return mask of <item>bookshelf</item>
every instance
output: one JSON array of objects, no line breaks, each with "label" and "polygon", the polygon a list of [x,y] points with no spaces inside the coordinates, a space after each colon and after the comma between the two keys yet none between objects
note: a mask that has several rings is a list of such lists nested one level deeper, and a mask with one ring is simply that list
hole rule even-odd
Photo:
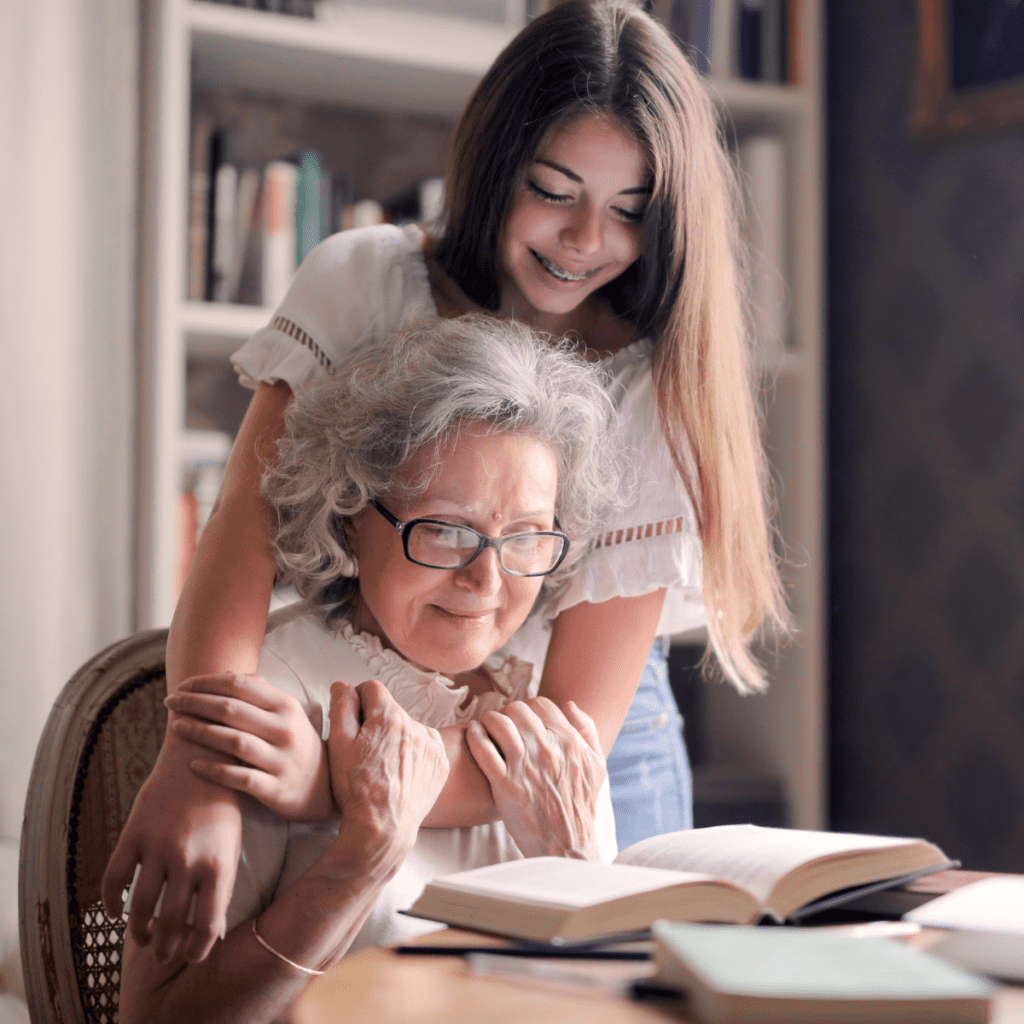
[{"label": "bookshelf", "polygon": [[[455,121],[477,80],[520,26],[523,4],[508,1],[508,21],[469,17],[473,0],[458,4],[459,17],[388,7],[335,5],[328,20],[307,20],[195,0],[144,0],[142,11],[145,63],[142,129],[142,198],[138,390],[137,529],[134,566],[137,628],[167,625],[173,613],[177,534],[176,506],[182,478],[187,365],[225,366],[228,355],[272,314],[268,308],[186,300],[190,115],[197,90],[239,90],[304,104],[385,115],[419,115]],[[785,245],[779,260],[786,290],[785,345],[761,356],[769,408],[766,438],[779,487],[779,523],[792,566],[787,577],[801,645],[784,649],[770,665],[774,683],[766,696],[741,698],[722,686],[709,687],[705,697],[709,761],[740,765],[781,782],[793,826],[821,827],[825,824],[824,559],[823,540],[822,147],[820,45],[820,0],[797,0],[789,9],[799,20],[800,85],[769,85],[722,75],[723,59],[713,51],[708,87],[725,120],[727,136],[740,146],[750,136],[769,135],[783,147]]]}]

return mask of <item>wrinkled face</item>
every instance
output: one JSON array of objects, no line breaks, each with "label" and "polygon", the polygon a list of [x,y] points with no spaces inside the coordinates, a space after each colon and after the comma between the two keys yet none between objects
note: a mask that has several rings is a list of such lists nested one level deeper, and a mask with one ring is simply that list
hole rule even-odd
[{"label": "wrinkled face", "polygon": [[[399,532],[375,509],[368,507],[354,518],[349,543],[358,560],[360,599],[355,628],[371,633],[418,667],[451,676],[475,668],[504,643],[526,619],[543,582],[543,577],[515,577],[501,571],[495,549],[485,548],[470,565],[457,570],[434,569],[407,560]],[[403,523],[418,518],[430,518],[467,526],[495,539],[509,534],[553,529],[557,487],[557,461],[549,447],[530,433],[487,432],[483,424],[468,424],[453,449],[439,453],[433,445],[415,455],[406,468],[407,479],[415,479],[418,473],[437,462],[430,484],[422,494],[410,500],[381,498],[381,503]]]},{"label": "wrinkled face", "polygon": [[550,133],[539,147],[509,212],[498,249],[502,291],[501,312],[540,327],[545,317],[564,316],[577,308],[595,291],[624,272],[640,255],[640,224],[650,191],[646,157],[638,142],[613,120],[602,115],[583,114]]}]

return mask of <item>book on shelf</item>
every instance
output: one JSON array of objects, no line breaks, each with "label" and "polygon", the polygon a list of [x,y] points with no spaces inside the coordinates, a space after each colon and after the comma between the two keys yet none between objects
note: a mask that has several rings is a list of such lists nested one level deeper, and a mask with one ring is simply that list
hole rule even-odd
[{"label": "book on shelf", "polygon": [[206,0],[210,2],[225,5],[265,11],[300,17],[311,18],[315,17],[315,11],[314,0]]},{"label": "book on shelf", "polygon": [[210,119],[197,114],[192,120],[191,133],[188,210],[187,296],[190,300],[201,301],[207,298],[209,228],[208,221],[211,189],[210,182],[210,144],[215,127]]},{"label": "book on shelf", "polygon": [[276,307],[283,298],[296,269],[296,198],[299,170],[295,164],[286,160],[276,160],[269,163],[264,170],[262,244],[262,278],[261,299],[263,305]]},{"label": "book on shelf", "polygon": [[759,362],[768,364],[785,349],[788,338],[788,310],[786,278],[786,215],[785,146],[781,139],[772,134],[758,134],[745,138],[738,146],[738,156],[744,187],[746,212],[745,233],[750,246],[749,299],[755,347]]},{"label": "book on shelf", "polygon": [[938,847],[923,840],[737,825],[727,825],[681,831],[646,839],[625,849],[612,864],[552,857],[512,861],[441,877],[430,882],[407,913],[444,923],[535,941],[584,940],[646,929],[659,917],[685,921],[745,924],[762,920],[795,921],[836,905],[869,887],[899,884],[911,877],[950,866],[950,861]]},{"label": "book on shelf", "polygon": [[983,879],[946,893],[905,914],[904,918],[926,927],[947,930],[943,938],[929,949],[930,953],[972,971],[1015,982],[1024,982],[1024,876],[1005,875]]},{"label": "book on shelf", "polygon": [[735,77],[762,82],[797,84],[802,82],[800,20],[800,0],[713,0],[708,4],[710,21],[709,30],[710,71],[714,76],[724,78]]},{"label": "book on shelf", "polygon": [[710,72],[711,35],[713,0],[650,0],[645,5],[645,9],[669,30],[678,44],[688,55],[699,72],[706,75]]},{"label": "book on shelf", "polygon": [[234,154],[234,132],[227,128],[218,128],[212,136],[210,164],[211,194],[209,204],[209,254],[207,298],[214,301],[227,301],[227,287],[234,260],[236,225],[236,207],[238,196],[238,169]]},{"label": "book on shelf", "polygon": [[187,268],[187,297],[192,300],[274,306],[283,296],[298,265],[319,242],[336,231],[393,221],[399,223],[430,221],[439,218],[443,203],[443,178],[427,177],[416,181],[386,205],[372,198],[355,199],[351,175],[332,172],[317,149],[306,149],[260,166],[240,163],[236,158],[233,129],[215,125],[205,115],[195,114],[192,127]]},{"label": "book on shelf", "polygon": [[992,993],[990,984],[917,950],[889,939],[840,936],[812,928],[798,929],[742,927],[729,928],[658,921],[653,926],[658,981],[685,990],[687,1012],[704,1024],[813,1021],[910,1022],[915,1021],[988,1022]]}]

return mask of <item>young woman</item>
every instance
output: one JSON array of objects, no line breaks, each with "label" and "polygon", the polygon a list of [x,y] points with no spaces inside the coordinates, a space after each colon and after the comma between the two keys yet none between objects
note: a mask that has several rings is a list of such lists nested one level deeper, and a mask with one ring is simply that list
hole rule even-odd
[{"label": "young woman", "polygon": [[[759,689],[765,681],[748,645],[759,625],[785,623],[786,611],[773,552],[744,317],[736,183],[711,103],[696,73],[665,31],[629,0],[569,0],[526,27],[501,54],[476,91],[455,133],[446,180],[446,213],[439,235],[387,226],[333,235],[306,258],[277,314],[234,357],[242,380],[256,390],[172,624],[168,650],[168,685],[211,673],[255,670],[274,576],[267,509],[257,487],[295,385],[330,372],[343,352],[366,337],[384,337],[409,322],[481,311],[573,339],[609,373],[611,396],[626,419],[622,445],[635,469],[626,504],[554,605],[513,637],[507,649],[539,667],[540,693],[561,706],[572,699],[595,720],[608,761],[621,845],[689,823],[688,768],[666,675],[663,636],[706,623],[718,669],[740,689]],[[174,894],[171,906],[196,905],[190,930],[182,914],[155,922],[158,943],[172,950],[185,936],[188,957],[202,958],[221,931],[238,853],[238,802],[216,787],[196,782],[187,769],[197,750],[170,734],[108,867],[104,898],[112,911],[135,867]],[[130,925],[142,942],[148,937],[152,902],[134,902]],[[448,786],[478,784],[471,757],[452,769]],[[439,811],[426,826],[474,824]]]}]

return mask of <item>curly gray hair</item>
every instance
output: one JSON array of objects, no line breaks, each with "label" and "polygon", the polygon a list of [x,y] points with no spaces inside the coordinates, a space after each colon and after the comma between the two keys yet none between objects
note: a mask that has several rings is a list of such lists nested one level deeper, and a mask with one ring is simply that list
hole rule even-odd
[{"label": "curly gray hair", "polygon": [[278,445],[278,460],[264,471],[263,490],[276,515],[274,550],[280,579],[291,584],[327,625],[350,613],[359,582],[340,574],[348,556],[344,525],[375,497],[414,497],[429,485],[430,469],[411,480],[402,469],[421,448],[435,443],[441,451],[457,441],[463,424],[482,421],[495,430],[531,433],[551,448],[558,466],[556,512],[561,529],[571,538],[569,557],[544,584],[538,606],[554,594],[583,555],[609,509],[618,503],[620,473],[613,433],[617,420],[600,368],[577,355],[569,344],[538,335],[520,324],[490,316],[474,315],[416,325],[385,342],[369,342],[355,348],[329,378],[298,388],[285,416],[286,430]]}]

